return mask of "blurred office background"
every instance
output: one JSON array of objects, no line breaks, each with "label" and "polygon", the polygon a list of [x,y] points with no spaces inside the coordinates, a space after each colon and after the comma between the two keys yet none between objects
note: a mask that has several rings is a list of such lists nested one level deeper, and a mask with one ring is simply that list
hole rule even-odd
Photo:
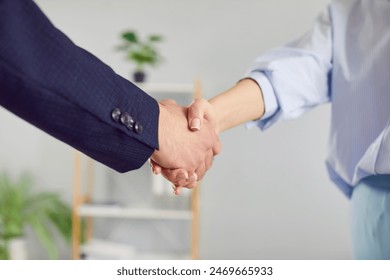
[{"label": "blurred office background", "polygon": [[[351,259],[348,211],[348,201],[338,189],[328,179],[324,162],[326,154],[330,115],[329,104],[315,109],[297,120],[278,124],[265,132],[255,129],[247,130],[243,125],[222,134],[223,152],[215,159],[213,167],[203,181],[201,192],[200,259]],[[289,0],[200,0],[194,1],[164,0],[36,0],[38,4],[57,27],[70,37],[75,43],[91,52],[124,77],[130,78],[131,66],[114,49],[119,43],[119,33],[127,29],[134,29],[143,34],[159,33],[166,38],[159,48],[166,61],[157,68],[149,71],[149,81],[159,83],[190,83],[196,78],[202,79],[204,97],[208,98],[230,87],[240,79],[251,62],[267,49],[281,45],[301,35],[308,29],[318,13],[326,7],[328,1]],[[71,202],[72,170],[72,149],[0,108],[0,169],[15,177],[27,170],[33,174],[38,188],[58,192],[66,201]],[[37,244],[34,236],[29,233],[29,258],[47,258],[44,250]],[[131,182],[141,182],[135,178],[148,172],[148,166],[144,166],[142,170],[128,174],[118,175],[121,181],[129,181],[127,195],[131,200]],[[61,257],[70,258],[70,247],[60,242]],[[124,236],[129,234],[125,231],[115,233]],[[104,197],[105,192],[101,191],[99,196]]]}]

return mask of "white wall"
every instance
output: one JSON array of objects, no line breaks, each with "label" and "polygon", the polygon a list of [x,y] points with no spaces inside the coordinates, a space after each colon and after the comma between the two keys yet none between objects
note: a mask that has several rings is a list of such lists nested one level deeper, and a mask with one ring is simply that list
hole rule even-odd
[{"label": "white wall", "polygon": [[[222,134],[223,152],[215,161],[214,166],[202,184],[201,257],[207,259],[281,259],[309,258],[342,259],[351,257],[348,223],[348,202],[327,177],[324,163],[329,125],[329,106],[323,106],[297,120],[280,124],[263,133],[256,129],[247,130],[242,126]],[[145,34],[154,33],[163,34],[166,40],[161,46],[161,51],[166,59],[164,64],[150,73],[150,82],[191,82],[195,76],[202,79],[206,97],[210,97],[228,88],[238,80],[255,57],[270,48],[284,43],[300,35],[308,28],[315,17],[326,5],[327,1],[289,0],[200,0],[196,1],[160,0],[38,0],[39,4],[51,20],[73,40],[103,60],[123,76],[128,77],[131,69],[122,56],[113,50],[118,41],[120,31],[131,27]],[[0,108],[0,170],[7,170],[16,175],[26,169],[36,174],[39,185],[46,189],[51,188],[62,192],[65,198],[70,199],[71,171],[71,149],[32,127]],[[43,257],[42,253],[37,252],[35,257]]]}]

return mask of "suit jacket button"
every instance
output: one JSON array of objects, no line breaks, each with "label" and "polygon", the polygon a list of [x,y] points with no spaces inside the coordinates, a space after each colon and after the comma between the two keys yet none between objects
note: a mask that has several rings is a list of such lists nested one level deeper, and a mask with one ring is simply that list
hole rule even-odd
[{"label": "suit jacket button", "polygon": [[141,134],[143,130],[143,126],[137,122],[135,122],[134,127],[134,129],[137,134]]},{"label": "suit jacket button", "polygon": [[121,123],[129,129],[132,130],[134,126],[134,121],[132,117],[131,117],[129,113],[126,112],[122,114],[120,118]]},{"label": "suit jacket button", "polygon": [[131,116],[130,117],[128,124],[126,126],[129,130],[133,130],[134,128],[134,126],[135,122]]},{"label": "suit jacket button", "polygon": [[119,108],[115,108],[112,112],[111,116],[114,121],[118,122],[120,118],[121,114],[121,112]]}]

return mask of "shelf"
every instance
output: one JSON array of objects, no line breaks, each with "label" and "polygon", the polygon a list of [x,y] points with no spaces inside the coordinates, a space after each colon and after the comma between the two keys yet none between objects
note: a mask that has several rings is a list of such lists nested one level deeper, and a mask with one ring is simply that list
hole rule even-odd
[{"label": "shelf", "polygon": [[192,215],[191,211],[181,210],[171,210],[149,209],[141,209],[126,207],[106,205],[100,205],[84,204],[79,207],[78,211],[79,215],[83,216],[92,217],[107,217],[118,218],[141,219],[170,220],[192,220]]},{"label": "shelf", "polygon": [[188,95],[193,93],[194,91],[194,85],[192,84],[180,84],[174,83],[170,84],[164,83],[158,84],[160,83],[137,83],[139,84],[135,84],[142,89],[144,91],[148,93],[157,94],[179,94]]},{"label": "shelf", "polygon": [[94,238],[81,246],[80,251],[84,254],[86,259],[94,260],[101,259],[116,259],[139,260],[187,260],[192,259],[190,255],[175,253],[149,252],[141,252],[137,251],[134,247],[129,244],[125,244],[117,242],[99,239]]}]

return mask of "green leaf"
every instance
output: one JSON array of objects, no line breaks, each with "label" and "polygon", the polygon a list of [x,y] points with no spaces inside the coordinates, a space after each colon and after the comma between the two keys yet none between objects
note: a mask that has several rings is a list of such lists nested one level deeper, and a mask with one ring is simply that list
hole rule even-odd
[{"label": "green leaf", "polygon": [[57,259],[58,257],[58,252],[53,239],[52,236],[49,231],[41,221],[41,220],[36,217],[34,217],[31,221],[30,225],[36,234],[38,238],[46,249],[51,259]]},{"label": "green leaf", "polygon": [[158,35],[150,35],[149,37],[149,41],[152,42],[159,42],[163,40],[162,36]]},{"label": "green leaf", "polygon": [[118,45],[120,46],[116,46],[115,49],[117,51],[125,51],[129,49],[131,47],[128,45]]},{"label": "green leaf", "polygon": [[7,251],[7,246],[6,242],[0,240],[0,260],[8,260],[9,258],[8,249]]},{"label": "green leaf", "polygon": [[132,31],[129,31],[122,33],[122,38],[127,41],[133,43],[137,43],[138,41],[138,39],[136,33]]},{"label": "green leaf", "polygon": [[68,243],[71,242],[72,234],[72,215],[70,207],[60,201],[57,201],[56,209],[52,209],[55,211],[50,211],[46,214],[48,214],[48,218],[62,236]]}]

